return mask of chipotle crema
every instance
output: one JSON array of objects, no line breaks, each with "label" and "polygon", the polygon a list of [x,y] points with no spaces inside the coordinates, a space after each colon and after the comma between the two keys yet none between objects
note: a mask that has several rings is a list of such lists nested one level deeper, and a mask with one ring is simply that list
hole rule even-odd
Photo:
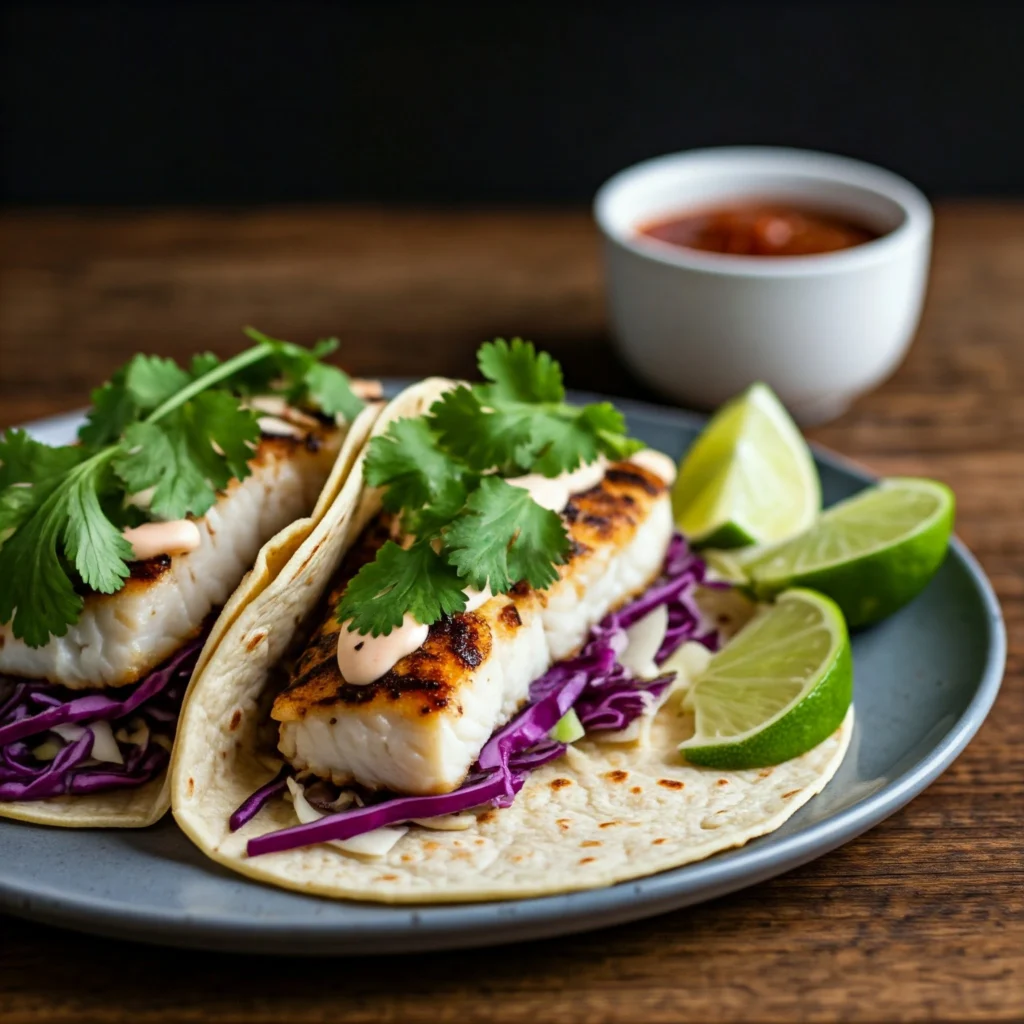
[{"label": "chipotle crema", "polygon": [[759,201],[730,203],[689,211],[653,221],[639,228],[639,234],[680,248],[732,255],[773,257],[802,256],[834,252],[867,243],[880,237],[880,233],[864,225],[832,213],[782,202]]}]

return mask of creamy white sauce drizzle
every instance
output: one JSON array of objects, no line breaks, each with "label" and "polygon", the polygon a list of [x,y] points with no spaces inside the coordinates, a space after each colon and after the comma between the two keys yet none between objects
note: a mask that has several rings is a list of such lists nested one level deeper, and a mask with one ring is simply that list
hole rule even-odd
[{"label": "creamy white sauce drizzle", "polygon": [[665,453],[647,447],[635,453],[628,460],[661,478],[669,486],[674,483],[677,473],[676,463]]},{"label": "creamy white sauce drizzle", "polygon": [[125,529],[122,534],[132,547],[134,560],[143,561],[162,555],[183,554],[197,549],[201,543],[201,535],[198,527],[193,521],[184,519],[165,522],[155,522],[143,524],[137,527]]},{"label": "creamy white sauce drizzle", "polygon": [[346,682],[356,685],[368,685],[381,677],[403,658],[417,650],[425,641],[429,631],[428,627],[419,623],[410,613],[406,613],[402,624],[385,636],[362,635],[348,629],[351,619],[342,623],[339,635],[337,658],[339,669]]},{"label": "creamy white sauce drizzle", "polygon": [[563,473],[556,477],[546,477],[540,474],[530,474],[505,480],[508,484],[527,490],[535,502],[548,509],[559,513],[564,509],[572,495],[586,491],[597,485],[603,478],[607,469],[607,460],[602,456],[593,462],[582,466],[573,471]]},{"label": "creamy white sauce drizzle", "polygon": [[[399,661],[419,649],[428,637],[429,628],[419,623],[411,614],[407,613],[402,624],[386,636],[361,635],[348,629],[351,620],[343,621],[339,635],[337,659],[340,671],[346,682],[356,685],[367,685],[382,677]],[[481,591],[468,586],[465,591],[467,600],[465,613],[474,611],[494,597],[488,586]]]},{"label": "creamy white sauce drizzle", "polygon": [[364,401],[377,400],[383,398],[383,387],[379,380],[372,379],[350,378],[349,385],[354,395]]}]

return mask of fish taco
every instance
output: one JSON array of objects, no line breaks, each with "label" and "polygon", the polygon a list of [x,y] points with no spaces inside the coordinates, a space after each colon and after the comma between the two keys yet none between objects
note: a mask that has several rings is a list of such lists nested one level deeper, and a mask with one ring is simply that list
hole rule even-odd
[{"label": "fish taco", "polygon": [[52,448],[15,429],[0,437],[0,816],[67,827],[146,827],[169,808],[167,773],[182,698],[193,671],[204,667],[237,617],[272,581],[332,505],[382,406],[359,398],[379,398],[376,382],[354,382],[322,360],[335,342],[309,350],[251,332],[256,345],[225,363],[210,354],[197,356],[186,369],[167,359],[139,355],[92,395],[93,406],[75,444]]},{"label": "fish taco", "polygon": [[384,410],[329,511],[265,590],[245,606],[190,686],[171,772],[173,813],[180,826],[207,855],[243,874],[291,889],[356,900],[424,902],[517,898],[610,884],[697,860],[775,829],[827,783],[844,755],[853,725],[849,698],[801,754],[778,764],[725,769],[690,764],[679,751],[694,733],[694,714],[684,706],[688,687],[722,646],[760,621],[760,610],[737,590],[716,581],[674,526],[670,494],[674,461],[627,437],[623,416],[607,402],[578,407],[565,404],[560,370],[551,358],[518,341],[485,345],[479,355],[483,385],[431,379],[406,390]]}]

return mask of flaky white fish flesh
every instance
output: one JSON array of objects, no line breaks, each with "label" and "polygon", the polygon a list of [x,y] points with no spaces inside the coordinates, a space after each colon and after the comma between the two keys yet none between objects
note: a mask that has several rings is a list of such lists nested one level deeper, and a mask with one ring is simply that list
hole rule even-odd
[{"label": "flaky white fish flesh", "polygon": [[275,700],[272,715],[280,724],[279,750],[295,768],[335,782],[411,794],[445,793],[461,785],[488,738],[524,705],[531,683],[582,646],[591,628],[609,612],[645,589],[660,571],[674,529],[667,486],[660,478],[632,464],[615,464],[597,487],[573,497],[563,513],[574,549],[556,584],[544,592],[520,585],[511,594],[494,597],[475,611],[435,622],[424,645],[372,684],[357,686],[344,681],[336,658],[339,626],[332,611],[350,576],[370,557],[388,533],[383,519],[372,525],[350,553],[325,604],[321,622],[292,673],[289,685]]},{"label": "flaky white fish flesh", "polygon": [[0,674],[51,681],[75,689],[118,687],[140,680],[201,631],[207,618],[226,601],[252,565],[261,546],[282,528],[311,510],[337,456],[344,433],[342,428],[320,426],[301,437],[263,437],[250,464],[253,473],[243,481],[233,481],[206,515],[195,520],[202,540],[194,551],[131,563],[132,574],[120,591],[110,595],[88,593],[78,622],[42,647],[34,649],[14,637],[9,624],[0,627]]}]

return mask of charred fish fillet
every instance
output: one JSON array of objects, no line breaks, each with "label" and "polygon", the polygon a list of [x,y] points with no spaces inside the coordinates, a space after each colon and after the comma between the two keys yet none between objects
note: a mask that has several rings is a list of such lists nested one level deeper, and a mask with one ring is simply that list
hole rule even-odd
[{"label": "charred fish fillet", "polygon": [[346,559],[315,632],[273,706],[272,717],[280,723],[280,751],[293,766],[339,784],[358,783],[364,787],[413,794],[446,793],[460,786],[489,736],[514,715],[527,698],[530,685],[554,663],[578,651],[593,626],[610,611],[644,590],[659,573],[674,528],[665,481],[633,463],[612,464],[600,484],[571,498],[563,512],[572,545],[570,559],[560,569],[560,580],[543,592],[520,585],[511,594],[496,596],[473,612],[456,615],[433,624],[424,645],[372,684],[358,687],[344,681],[337,663],[338,624],[333,611],[348,581],[387,538],[387,524],[380,520],[371,525]]},{"label": "charred fish fillet", "polygon": [[344,429],[312,421],[285,432],[286,421],[269,422],[250,465],[252,472],[244,481],[233,481],[206,515],[194,520],[201,539],[196,550],[130,563],[131,574],[120,591],[109,595],[88,593],[79,620],[61,637],[53,637],[45,646],[33,649],[12,635],[10,625],[0,626],[0,674],[59,683],[71,689],[119,687],[139,681],[199,632],[211,611],[223,604],[250,568],[261,546],[273,535],[312,508],[340,449]]}]

